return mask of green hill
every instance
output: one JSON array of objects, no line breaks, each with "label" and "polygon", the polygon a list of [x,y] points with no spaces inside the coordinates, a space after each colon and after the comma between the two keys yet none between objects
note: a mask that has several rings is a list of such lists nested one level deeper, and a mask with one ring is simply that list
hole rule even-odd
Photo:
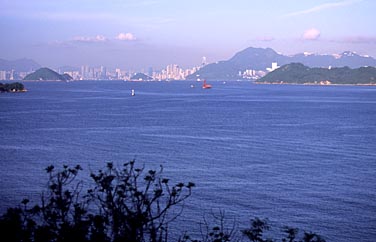
[{"label": "green hill", "polygon": [[4,83],[6,84],[0,83],[0,93],[3,92],[25,92],[26,90],[23,84],[18,82],[14,82],[16,83]]},{"label": "green hill", "polygon": [[46,80],[61,81],[65,81],[70,80],[73,78],[66,74],[62,75],[61,75],[54,71],[48,68],[40,68],[34,72],[26,76],[25,76],[24,80]]},{"label": "green hill", "polygon": [[283,66],[261,78],[256,83],[275,83],[318,84],[376,84],[376,67],[362,67],[355,69],[350,69],[349,67],[333,68],[311,68],[304,65],[300,63],[292,63]]},{"label": "green hill", "polygon": [[152,80],[152,77],[149,76],[142,73],[137,73],[131,77],[130,80],[137,81],[147,81]]}]

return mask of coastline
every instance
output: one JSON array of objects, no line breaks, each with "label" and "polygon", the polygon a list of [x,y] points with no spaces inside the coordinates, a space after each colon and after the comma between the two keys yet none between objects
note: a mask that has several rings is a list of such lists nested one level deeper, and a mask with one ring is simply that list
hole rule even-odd
[{"label": "coastline", "polygon": [[26,92],[27,90],[22,83],[18,82],[14,82],[10,83],[4,83],[6,84],[0,83],[0,93],[15,93]]},{"label": "coastline", "polygon": [[29,91],[27,89],[24,89],[20,90],[14,90],[4,91],[0,91],[0,93],[23,93]]},{"label": "coastline", "polygon": [[62,80],[22,80],[22,82],[66,82],[68,81]]},{"label": "coastline", "polygon": [[[352,84],[340,83],[321,82],[313,83],[315,82],[310,83],[306,83],[288,82],[261,82],[253,81],[252,84],[259,85],[299,85],[304,86],[302,85],[311,86],[376,86],[376,83],[350,83]],[[102,80],[73,80],[69,81],[59,80],[22,80],[22,82],[67,82],[94,81],[104,81]],[[135,80],[137,81],[131,80],[133,81],[126,81],[129,82],[160,82],[158,81],[143,81]],[[113,81],[124,81],[122,80],[110,80]],[[190,81],[188,80],[181,80],[184,81]],[[182,81],[180,80],[174,80],[177,81]]]},{"label": "coastline", "polygon": [[259,84],[272,85],[297,85],[316,86],[376,86],[376,83],[369,83],[365,84],[359,83],[348,84],[342,83],[324,83],[326,84],[320,83],[295,83],[277,82],[254,82],[254,84],[261,85]]}]

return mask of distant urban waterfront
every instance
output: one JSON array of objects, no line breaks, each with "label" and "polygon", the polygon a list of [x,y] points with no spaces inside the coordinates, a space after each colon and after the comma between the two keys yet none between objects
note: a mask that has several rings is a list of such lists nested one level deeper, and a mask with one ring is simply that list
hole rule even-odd
[{"label": "distant urban waterfront", "polygon": [[[53,69],[58,73],[69,75],[74,80],[119,80],[128,81],[132,80],[141,81],[146,81],[146,78],[139,78],[137,74],[141,74],[149,80],[156,81],[185,80],[190,75],[192,75],[203,67],[207,65],[205,58],[203,58],[203,62],[201,64],[191,68],[183,68],[176,64],[171,64],[160,70],[155,70],[151,67],[146,70],[137,71],[118,68],[112,69],[108,69],[104,66],[95,67],[86,65],[81,66],[81,68],[69,67]],[[29,74],[37,70],[26,71],[4,70],[0,69],[0,81],[5,80],[21,80]],[[250,69],[239,72],[239,78],[250,79],[257,79],[276,68],[277,63],[271,63],[272,67],[265,71],[260,70],[258,71]],[[199,74],[196,79],[200,79]]]},{"label": "distant urban waterfront", "polygon": [[[83,65],[80,67],[66,66],[52,69],[47,67],[42,67],[33,60],[23,59],[12,61],[2,60],[0,64],[0,80],[75,80],[107,80],[140,81],[161,81],[184,80],[249,80],[264,83],[306,83],[339,84],[375,84],[376,68],[375,70],[376,60],[368,55],[359,55],[354,52],[346,51],[340,54],[324,55],[310,53],[306,52],[290,56],[286,56],[279,53],[270,48],[259,48],[250,47],[238,52],[231,58],[225,61],[221,61],[212,63],[208,63],[205,56],[202,59],[201,63],[189,68],[184,68],[176,64],[169,64],[164,68],[160,68],[156,70],[152,67],[136,71],[125,67],[108,68],[104,65],[96,66]],[[58,77],[63,74],[64,78]]]},{"label": "distant urban waterfront", "polygon": [[50,164],[60,167],[64,164],[82,164],[85,174],[103,168],[108,160],[119,165],[133,159],[141,166],[156,168],[163,164],[165,175],[175,182],[194,182],[196,186],[179,221],[181,228],[196,228],[204,213],[209,213],[213,209],[224,209],[228,217],[237,219],[241,230],[249,225],[249,219],[254,217],[269,218],[273,227],[282,228],[284,224],[320,234],[328,241],[374,241],[376,237],[376,86],[306,86],[284,85],[254,85],[246,81],[211,82],[212,89],[202,89],[199,81],[150,82],[81,81],[77,82],[25,82],[25,88],[29,91],[21,94],[1,93],[0,98],[0,146],[1,158],[0,211],[4,212],[7,207],[16,205],[26,196],[36,201],[46,185],[47,175],[44,170]]},{"label": "distant urban waterfront", "polygon": [[[172,64],[161,70],[157,71],[151,67],[147,70],[139,71],[129,70],[118,68],[112,69],[108,69],[104,66],[95,67],[91,66],[85,65],[80,68],[73,67],[69,68],[58,68],[53,70],[60,74],[66,74],[72,77],[73,80],[131,80],[137,73],[141,73],[147,75],[150,79],[157,80],[183,80],[189,75],[193,74],[203,66],[206,64],[204,62],[202,65],[190,68],[183,69],[176,64]],[[0,70],[0,80],[22,80],[25,76],[37,70],[25,71],[21,72],[13,70]]]}]

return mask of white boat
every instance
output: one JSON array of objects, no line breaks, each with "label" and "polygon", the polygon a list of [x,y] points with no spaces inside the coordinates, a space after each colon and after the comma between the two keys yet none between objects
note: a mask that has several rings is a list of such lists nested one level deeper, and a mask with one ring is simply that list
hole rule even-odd
[{"label": "white boat", "polygon": [[135,96],[135,90],[133,88],[131,91],[131,95],[134,96]]}]

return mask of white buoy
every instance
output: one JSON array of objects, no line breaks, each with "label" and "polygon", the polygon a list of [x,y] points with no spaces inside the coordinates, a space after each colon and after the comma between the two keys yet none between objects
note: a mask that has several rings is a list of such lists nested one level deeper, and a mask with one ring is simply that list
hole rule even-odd
[{"label": "white buoy", "polygon": [[134,96],[135,96],[135,90],[133,88],[131,91],[131,95]]}]

